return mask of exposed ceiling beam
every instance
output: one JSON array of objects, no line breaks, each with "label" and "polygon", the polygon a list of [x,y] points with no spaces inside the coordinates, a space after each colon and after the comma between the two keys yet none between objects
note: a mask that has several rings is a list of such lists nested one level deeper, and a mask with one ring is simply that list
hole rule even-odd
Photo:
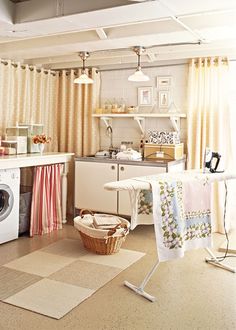
[{"label": "exposed ceiling beam", "polygon": [[0,0],[0,25],[5,24],[13,24],[14,15],[15,11],[14,10],[15,6],[11,1],[7,0]]},{"label": "exposed ceiling beam", "polygon": [[163,8],[165,8],[170,13],[170,17],[176,22],[181,25],[184,29],[191,33],[195,38],[201,42],[205,42],[205,38],[204,38],[197,32],[192,29],[181,21],[178,16],[176,16],[175,12],[168,6],[162,1],[159,0],[159,2]]},{"label": "exposed ceiling beam", "polygon": [[97,31],[96,32],[100,39],[103,40],[107,39],[108,37],[106,33],[103,28],[99,28],[95,30]]},{"label": "exposed ceiling beam", "polygon": [[149,62],[155,62],[157,59],[156,54],[149,51],[146,51],[146,55],[148,56]]}]

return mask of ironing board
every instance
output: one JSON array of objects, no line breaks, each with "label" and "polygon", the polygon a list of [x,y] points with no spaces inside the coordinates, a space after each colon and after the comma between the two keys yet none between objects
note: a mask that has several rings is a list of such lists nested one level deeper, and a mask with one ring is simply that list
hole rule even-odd
[{"label": "ironing board", "polygon": [[[183,177],[190,180],[194,177],[196,179],[203,180],[208,183],[223,181],[225,182],[229,180],[236,179],[236,173],[225,172],[223,173],[203,173],[202,171],[192,170],[188,170],[177,174],[169,173],[155,175],[155,179],[160,180],[170,180],[175,176]],[[123,190],[136,192],[137,194],[141,190],[152,190],[151,186],[147,179],[149,177],[137,177],[134,178],[118,181],[107,183],[103,186],[106,190],[117,191],[123,191]],[[138,294],[153,302],[157,299],[143,290],[146,285],[156,270],[160,263],[159,258],[157,260],[140,285],[141,286],[136,286],[125,280],[124,285],[128,287],[134,291]],[[210,249],[206,246],[205,249],[210,256],[210,258],[206,258],[206,262],[234,273],[236,273],[236,269],[220,262]],[[156,226],[154,226],[155,230],[156,238],[157,236],[156,230],[157,232]],[[131,215],[131,229],[132,227],[132,220],[133,220]],[[131,203],[135,201],[131,201]]]}]

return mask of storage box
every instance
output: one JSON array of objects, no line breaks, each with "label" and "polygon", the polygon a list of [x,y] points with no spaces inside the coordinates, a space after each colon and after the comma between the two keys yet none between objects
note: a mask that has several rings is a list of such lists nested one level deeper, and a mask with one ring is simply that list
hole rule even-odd
[{"label": "storage box", "polygon": [[[7,127],[6,130],[5,140],[4,140],[2,145],[6,147],[12,147],[16,148],[16,153],[18,154],[22,154],[27,153],[27,127],[21,127],[15,126],[17,127]],[[14,147],[13,145],[16,141],[16,145]]]},{"label": "storage box", "polygon": [[[2,147],[5,147],[5,154],[23,154],[27,153],[27,137],[21,136],[14,136],[10,137],[6,137],[9,138],[6,140],[2,140]],[[12,152],[15,148],[16,152]],[[10,139],[11,137],[12,139],[11,141]]]},{"label": "storage box", "polygon": [[36,153],[40,152],[38,144],[34,144],[32,140],[33,136],[42,134],[44,126],[41,124],[19,124],[19,127],[25,127],[27,130],[27,149],[28,153]]},{"label": "storage box", "polygon": [[15,155],[16,153],[16,148],[9,147],[5,147],[1,146],[0,149],[0,155]]},{"label": "storage box", "polygon": [[175,160],[182,159],[184,154],[184,144],[182,143],[172,145],[166,144],[161,145],[159,144],[151,144],[149,143],[144,145],[144,158],[149,159],[156,159]]},{"label": "storage box", "polygon": [[9,141],[10,139],[10,137],[15,136],[27,136],[28,130],[29,129],[25,126],[20,127],[18,126],[14,126],[12,127],[7,127],[6,130],[6,138],[7,136]]},{"label": "storage box", "polygon": [[164,131],[148,130],[148,137],[149,143],[162,144],[179,144],[180,142],[180,137],[178,132],[172,131],[170,132]]}]

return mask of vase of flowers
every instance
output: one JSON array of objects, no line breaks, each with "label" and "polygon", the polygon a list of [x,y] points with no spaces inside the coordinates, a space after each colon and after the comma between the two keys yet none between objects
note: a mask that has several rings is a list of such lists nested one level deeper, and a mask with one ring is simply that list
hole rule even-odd
[{"label": "vase of flowers", "polygon": [[51,137],[47,137],[46,134],[39,134],[41,135],[37,135],[33,136],[32,140],[34,144],[37,144],[41,155],[42,155],[42,154],[44,150],[45,144],[50,142],[51,141]]}]

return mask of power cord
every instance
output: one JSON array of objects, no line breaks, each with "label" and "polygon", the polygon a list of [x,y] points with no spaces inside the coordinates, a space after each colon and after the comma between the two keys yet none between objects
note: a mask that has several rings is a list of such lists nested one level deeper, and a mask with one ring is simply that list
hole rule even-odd
[{"label": "power cord", "polygon": [[213,261],[216,259],[220,262],[224,261],[227,257],[228,258],[236,257],[236,255],[228,255],[229,243],[229,239],[228,234],[226,228],[226,215],[227,201],[228,189],[226,181],[224,181],[225,191],[224,211],[223,219],[224,229],[224,234],[226,238],[226,248],[224,256],[216,256],[214,260],[214,258],[209,258],[211,259],[206,260],[206,262]]}]

